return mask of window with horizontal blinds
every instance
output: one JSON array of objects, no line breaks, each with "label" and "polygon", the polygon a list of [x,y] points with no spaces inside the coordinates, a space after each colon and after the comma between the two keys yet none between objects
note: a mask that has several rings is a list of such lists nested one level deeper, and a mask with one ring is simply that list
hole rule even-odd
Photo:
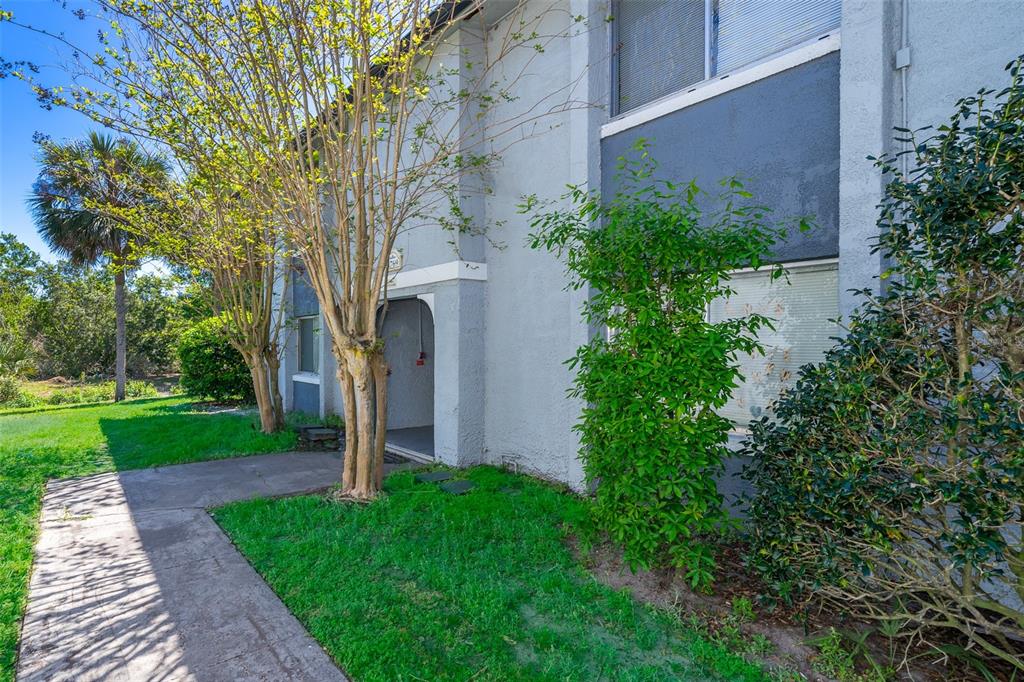
[{"label": "window with horizontal blinds", "polygon": [[722,75],[789,49],[837,29],[841,20],[841,0],[619,0],[615,3],[617,114],[621,114],[696,84],[711,76]]},{"label": "window with horizontal blinds", "polygon": [[620,0],[617,6],[618,68],[618,111],[625,112],[705,79],[705,0]]},{"label": "window with horizontal blinds", "polygon": [[838,328],[834,321],[838,316],[838,274],[836,264],[807,266],[789,266],[788,276],[771,282],[768,270],[733,274],[731,284],[736,293],[727,299],[712,302],[709,312],[710,322],[717,322],[758,313],[773,319],[774,330],[762,329],[758,336],[765,350],[764,355],[743,355],[739,358],[740,372],[744,378],[720,413],[741,428],[765,414],[783,389],[792,385],[798,370],[802,365],[821,361],[826,351],[832,347]]},{"label": "window with horizontal blinds", "polygon": [[800,44],[839,27],[841,18],[841,0],[716,0],[715,4],[713,66],[713,74],[724,74]]}]

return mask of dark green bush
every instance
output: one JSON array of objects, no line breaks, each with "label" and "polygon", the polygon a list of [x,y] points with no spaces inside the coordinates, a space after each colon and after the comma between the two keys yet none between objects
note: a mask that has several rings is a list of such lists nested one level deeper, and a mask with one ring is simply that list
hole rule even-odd
[{"label": "dark green bush", "polygon": [[976,654],[994,657],[1024,672],[1024,544],[1021,527],[1024,504],[1024,190],[1024,80],[1019,61],[1011,65],[1012,86],[995,96],[989,91],[960,101],[952,121],[923,143],[911,137],[910,169],[903,173],[899,156],[880,159],[878,168],[892,178],[881,206],[879,250],[891,265],[884,294],[866,299],[849,321],[846,338],[818,365],[804,368],[794,388],[778,402],[775,420],[754,423],[748,450],[754,461],[746,473],[756,490],[749,510],[753,528],[750,562],[783,598],[822,597],[840,609],[896,627],[910,641],[924,641],[942,650],[952,631]]},{"label": "dark green bush", "polygon": [[250,402],[255,399],[251,375],[242,356],[228,341],[223,333],[223,324],[219,318],[213,317],[199,322],[183,333],[177,350],[181,369],[180,386],[187,394],[200,398],[207,398],[220,401],[238,399]]},{"label": "dark green bush", "polygon": [[715,212],[702,208],[713,201],[693,185],[679,186],[653,179],[654,166],[640,145],[641,161],[621,164],[623,189],[608,201],[577,188],[569,193],[574,209],[538,215],[530,223],[537,231],[533,245],[564,254],[574,288],[589,287],[593,294],[582,311],[588,322],[615,330],[581,347],[569,364],[578,370],[572,394],[584,402],[579,431],[586,477],[597,487],[593,510],[596,526],[624,547],[626,560],[633,566],[669,565],[683,568],[691,584],[705,588],[712,582],[715,564],[713,537],[729,522],[715,480],[722,473],[731,423],[716,413],[727,401],[739,378],[737,355],[761,351],[755,333],[770,322],[760,314],[713,323],[705,315],[711,301],[731,294],[729,271],[746,266],[758,267],[783,231],[766,225],[766,210],[751,204],[735,180],[726,181]]}]

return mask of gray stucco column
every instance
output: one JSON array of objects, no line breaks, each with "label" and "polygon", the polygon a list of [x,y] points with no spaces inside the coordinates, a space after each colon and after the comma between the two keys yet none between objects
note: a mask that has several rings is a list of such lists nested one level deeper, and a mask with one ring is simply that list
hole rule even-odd
[{"label": "gray stucco column", "polygon": [[867,156],[877,156],[891,147],[898,93],[894,93],[894,57],[899,34],[900,4],[891,0],[844,0],[842,11],[842,34],[840,98],[839,263],[839,310],[844,319],[856,306],[859,299],[848,292],[852,289],[869,289],[879,291],[879,275],[882,269],[881,255],[870,251],[877,234],[877,209],[884,187],[883,179]]},{"label": "gray stucco column", "polygon": [[435,456],[438,461],[455,466],[466,466],[482,462],[483,457],[484,413],[484,289],[486,281],[457,280],[435,288],[433,302],[435,345],[434,407],[434,434]]}]

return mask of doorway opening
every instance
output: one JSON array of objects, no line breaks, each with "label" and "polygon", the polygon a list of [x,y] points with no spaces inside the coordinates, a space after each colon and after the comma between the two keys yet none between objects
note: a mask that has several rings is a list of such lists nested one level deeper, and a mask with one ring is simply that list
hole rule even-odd
[{"label": "doorway opening", "polygon": [[434,322],[429,306],[420,299],[411,298],[389,301],[382,330],[385,360],[389,369],[388,383],[387,448],[397,454],[425,461],[432,461],[435,454],[434,437]]}]

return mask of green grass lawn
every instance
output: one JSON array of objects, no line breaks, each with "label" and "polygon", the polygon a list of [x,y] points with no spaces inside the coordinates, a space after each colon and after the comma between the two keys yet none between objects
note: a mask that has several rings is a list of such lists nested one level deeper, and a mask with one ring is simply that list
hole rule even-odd
[{"label": "green grass lawn", "polygon": [[216,519],[263,577],[344,670],[357,680],[765,680],[760,669],[686,629],[674,616],[648,608],[592,579],[565,546],[562,538],[584,515],[583,505],[577,498],[530,479],[484,467],[462,472],[479,486],[468,494],[453,497],[431,484],[415,482],[411,473],[396,473],[385,483],[389,494],[369,505],[340,504],[315,496],[240,502],[215,510]]},{"label": "green grass lawn", "polygon": [[290,432],[266,436],[254,428],[255,417],[235,414],[210,414],[194,411],[184,397],[128,401],[120,404],[85,405],[38,411],[17,411],[0,415],[0,682],[13,679],[17,636],[23,611],[42,494],[48,479],[211,459],[287,450],[294,446],[295,434]]}]

